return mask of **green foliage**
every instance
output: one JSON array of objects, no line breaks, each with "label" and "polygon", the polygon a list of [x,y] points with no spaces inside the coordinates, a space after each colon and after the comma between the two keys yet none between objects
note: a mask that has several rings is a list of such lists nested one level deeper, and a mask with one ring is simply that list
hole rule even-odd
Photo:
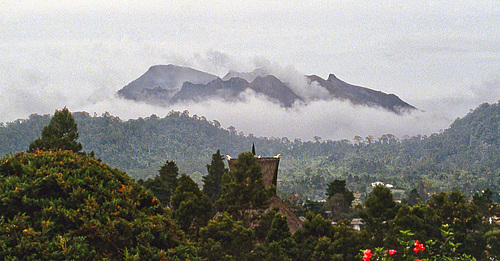
[{"label": "green foliage", "polygon": [[[81,142],[99,157],[125,170],[131,170],[134,177],[150,177],[143,184],[151,189],[164,204],[172,204],[175,222],[194,239],[199,228],[200,241],[195,243],[182,242],[183,234],[169,217],[169,212],[148,192],[136,184],[124,173],[110,167],[92,157],[55,148],[44,151],[33,149],[33,153],[20,153],[0,160],[0,256],[9,259],[54,259],[197,260],[196,252],[210,260],[236,259],[269,260],[354,260],[358,250],[376,246],[395,247],[405,245],[396,239],[400,231],[415,231],[413,239],[426,240],[427,252],[422,258],[430,258],[431,251],[441,251],[448,256],[466,258],[470,255],[479,260],[497,260],[500,238],[498,227],[488,223],[488,218],[500,214],[493,202],[498,201],[500,160],[499,104],[486,104],[459,120],[443,133],[400,140],[389,134],[378,139],[358,137],[356,145],[346,141],[292,142],[286,138],[258,138],[220,128],[220,124],[195,116],[173,112],[163,118],[154,116],[124,122],[108,114],[91,117],[87,114],[56,111],[55,117],[32,115],[26,120],[20,120],[0,126],[0,149],[6,153],[23,150],[46,125],[46,137],[57,137],[55,125],[72,126],[72,116],[78,123]],[[174,159],[191,173],[202,173],[205,166],[209,173],[204,179],[205,183],[221,184],[219,178],[209,181],[209,177],[225,172],[220,151],[212,155],[211,165],[204,165],[210,160],[209,155],[218,147],[227,154],[241,152],[255,142],[264,156],[285,153],[280,163],[281,191],[310,198],[302,208],[322,212],[321,203],[313,200],[323,199],[326,189],[331,202],[342,202],[336,191],[352,191],[364,193],[371,182],[382,181],[410,191],[407,201],[410,205],[394,203],[394,197],[388,189],[376,187],[367,198],[364,210],[360,213],[368,228],[359,232],[350,228],[350,221],[340,219],[336,225],[318,215],[308,214],[302,228],[290,237],[283,217],[272,211],[262,217],[259,227],[253,231],[247,227],[265,209],[268,195],[263,186],[260,170],[251,155],[243,155],[237,171],[223,175],[223,194],[218,202],[220,207],[232,213],[234,217],[224,214],[204,227],[209,216],[209,201],[190,178],[184,174],[178,179],[178,169],[173,160],[164,164],[156,177],[152,179],[165,158]],[[61,140],[77,142],[76,124],[73,120],[76,135]],[[338,184],[327,187],[329,180],[345,181]],[[443,224],[449,224],[449,230],[439,230]],[[407,239],[405,247],[414,243]],[[472,196],[472,202],[467,202],[467,196]]]},{"label": "green foliage", "polygon": [[290,249],[294,249],[293,241],[294,240],[290,241],[291,245],[285,248],[282,244],[275,242],[270,243],[272,244],[266,245],[257,245],[253,252],[250,255],[248,259],[258,261],[284,261],[293,260],[287,253]]},{"label": "green foliage", "polygon": [[332,215],[332,220],[339,220],[342,214],[349,212],[349,208],[351,208],[352,202],[355,198],[353,193],[348,189],[346,187],[346,181],[344,180],[335,179],[335,180],[329,183],[326,191],[327,201],[324,206],[325,210],[326,209],[330,210]]},{"label": "green foliage", "polygon": [[42,129],[42,137],[30,143],[28,152],[34,152],[37,150],[71,150],[74,152],[78,152],[82,150],[82,146],[77,140],[79,135],[75,121],[68,109],[65,107],[63,110],[56,110],[49,124]]},{"label": "green foliage", "polygon": [[439,239],[441,234],[439,229],[441,224],[438,221],[438,217],[435,213],[429,206],[425,205],[421,205],[409,206],[405,204],[400,206],[393,222],[394,224],[393,233],[399,233],[399,231],[414,231],[415,238],[417,238],[424,242],[432,238]]},{"label": "green foliage", "polygon": [[98,160],[70,150],[60,151],[39,151],[32,153],[20,153],[0,160],[0,211],[2,218],[0,222],[0,255],[6,259],[49,260],[71,259],[76,260],[117,260],[130,259],[135,256],[141,259],[158,260],[166,258],[166,250],[179,246],[182,241],[182,233],[170,218],[168,209],[164,209],[158,201],[141,186],[135,183],[123,172],[112,168]]},{"label": "green foliage", "polygon": [[417,189],[415,188],[413,189],[412,189],[408,195],[407,199],[406,200],[407,204],[411,206],[415,206],[415,205],[423,203],[422,202],[422,200],[419,194]]},{"label": "green foliage", "polygon": [[215,203],[219,199],[222,192],[222,178],[224,174],[228,172],[228,170],[225,166],[223,161],[224,157],[220,155],[220,150],[216,150],[218,151],[212,155],[212,159],[211,164],[206,165],[208,174],[203,177],[203,192],[208,196],[211,201]]},{"label": "green foliage", "polygon": [[277,214],[279,214],[279,207],[275,207],[273,208],[262,215],[259,220],[258,226],[255,227],[255,236],[257,241],[261,243],[264,243],[266,239],[268,233],[270,229],[276,215]]},{"label": "green foliage", "polygon": [[[166,158],[173,159],[186,174],[204,173],[211,154],[219,148],[223,154],[235,155],[255,144],[261,155],[275,155],[280,153],[284,155],[280,161],[280,179],[284,181],[277,188],[288,193],[298,193],[311,200],[322,200],[329,180],[345,179],[349,189],[355,193],[365,193],[369,183],[379,181],[393,184],[397,188],[409,191],[416,188],[423,202],[427,201],[432,193],[459,189],[468,197],[490,187],[493,202],[500,202],[500,178],[497,174],[500,170],[500,131],[498,117],[500,110],[499,104],[483,104],[467,115],[458,119],[443,133],[426,136],[419,135],[399,139],[393,135],[386,134],[377,139],[373,137],[355,137],[353,142],[347,140],[335,141],[328,140],[315,142],[296,139],[292,141],[285,137],[279,138],[256,137],[221,128],[218,121],[209,121],[203,117],[189,116],[188,112],[171,112],[163,118],[153,115],[149,117],[122,121],[108,113],[91,116],[86,112],[72,113],[78,125],[79,140],[87,150],[94,151],[96,156],[114,167],[124,170],[136,179],[154,178]],[[50,121],[50,117],[33,114],[29,118],[0,125],[0,155],[24,150],[39,134],[43,127]]]},{"label": "green foliage", "polygon": [[485,234],[486,241],[487,245],[487,249],[486,249],[488,257],[491,259],[493,257],[500,257],[500,227],[497,226],[496,228],[489,231]]},{"label": "green foliage", "polygon": [[270,228],[265,240],[265,243],[269,244],[273,242],[280,242],[291,237],[292,235],[289,228],[286,217],[280,214],[281,213],[276,213],[271,224]]},{"label": "green foliage", "polygon": [[358,250],[369,245],[366,232],[353,230],[350,226],[350,221],[346,220],[339,221],[337,225],[333,225],[331,221],[325,219],[319,215],[315,215],[310,212],[306,215],[306,219],[302,224],[302,228],[296,231],[292,237],[297,244],[297,250],[293,260],[354,260],[356,255],[358,254]]},{"label": "green foliage", "polygon": [[200,229],[199,248],[199,256],[213,261],[224,260],[246,260],[248,257],[254,246],[254,233],[252,229],[245,227],[241,221],[234,221],[230,215],[226,213],[222,213],[216,220],[211,220],[206,227]]},{"label": "green foliage", "polygon": [[[374,246],[379,247],[384,246],[384,245],[389,247],[393,245],[395,240],[395,236],[390,234],[390,226],[392,225],[391,221],[396,215],[398,207],[394,201],[394,199],[390,189],[380,185],[375,187],[366,200],[364,209],[358,213],[366,224],[366,228],[372,235],[372,239]],[[389,230],[389,234],[385,233]]]},{"label": "green foliage", "polygon": [[280,214],[279,209],[276,207],[266,213],[260,218],[258,226],[255,229],[256,240],[262,243],[257,244],[250,258],[252,260],[290,260],[295,256],[298,250],[289,228],[286,217]]},{"label": "green foliage", "polygon": [[[294,233],[293,238],[297,243],[297,247],[301,250],[298,254],[297,259],[302,260],[306,260],[313,256],[313,255],[318,248],[317,246],[321,244],[320,243],[325,241],[325,237],[330,239],[333,235],[334,228],[330,221],[324,219],[319,215],[314,215],[313,213],[309,212],[306,217],[306,220],[302,224],[302,228],[298,230]],[[323,240],[320,241],[321,237]]]},{"label": "green foliage", "polygon": [[370,217],[383,221],[389,220],[393,219],[396,214],[397,207],[390,189],[383,186],[376,186],[368,197],[365,202],[365,207],[366,211]]},{"label": "green foliage", "polygon": [[188,176],[186,174],[182,174],[178,181],[178,186],[176,189],[174,194],[171,199],[171,204],[173,211],[173,218],[183,231],[189,234],[196,234],[200,227],[206,226],[212,216],[212,204],[206,195],[199,189],[197,184]]},{"label": "green foliage", "polygon": [[472,203],[477,206],[479,213],[479,215],[487,219],[493,216],[497,213],[494,213],[495,207],[493,204],[492,197],[492,193],[490,189],[488,188],[482,192],[482,194],[477,193],[473,195],[472,199]]},{"label": "green foliage", "polygon": [[271,195],[271,190],[265,188],[260,164],[256,160],[251,152],[239,153],[238,160],[233,163],[233,170],[223,176],[223,181],[222,194],[220,199],[216,203],[218,209],[227,212],[232,215],[235,220],[243,221],[247,227],[250,223],[259,218],[262,213],[269,205],[268,201]]},{"label": "green foliage", "polygon": [[169,205],[171,196],[172,196],[178,184],[178,176],[179,174],[177,164],[173,161],[167,161],[158,171],[160,174],[153,179],[149,179],[145,181],[140,180],[139,183],[145,187],[151,190],[155,196],[159,199],[161,203],[165,206]]},{"label": "green foliage", "polygon": [[[454,233],[454,238],[459,242],[470,242],[457,249],[462,253],[467,252],[476,256],[481,255],[482,250],[474,250],[474,244],[481,243],[484,239],[482,235],[478,238],[473,239],[476,235],[475,231],[479,232],[483,224],[482,221],[482,217],[478,215],[478,210],[476,205],[470,204],[462,193],[457,190],[455,190],[448,193],[443,192],[433,195],[428,205],[438,218],[435,224],[440,225],[449,225]],[[484,246],[479,248],[484,249]]]}]

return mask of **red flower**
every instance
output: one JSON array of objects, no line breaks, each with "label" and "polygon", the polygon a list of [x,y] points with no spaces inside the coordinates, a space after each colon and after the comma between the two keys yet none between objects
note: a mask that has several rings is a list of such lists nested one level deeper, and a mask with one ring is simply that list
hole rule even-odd
[{"label": "red flower", "polygon": [[366,249],[364,252],[363,260],[366,261],[370,261],[370,260],[372,256],[372,254],[370,249]]},{"label": "red flower", "polygon": [[396,251],[397,250],[391,249],[388,251],[389,255],[394,255]]},{"label": "red flower", "polygon": [[416,243],[415,241],[414,245],[415,246],[413,250],[416,254],[417,253],[420,251],[425,249],[425,246],[418,241],[420,240],[416,240]]}]

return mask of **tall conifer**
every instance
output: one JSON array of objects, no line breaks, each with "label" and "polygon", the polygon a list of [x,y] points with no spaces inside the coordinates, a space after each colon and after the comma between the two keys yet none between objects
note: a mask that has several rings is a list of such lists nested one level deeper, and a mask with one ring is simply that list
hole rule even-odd
[{"label": "tall conifer", "polygon": [[43,128],[41,135],[42,137],[30,143],[28,152],[33,152],[37,150],[71,150],[74,152],[78,152],[82,150],[82,146],[77,140],[79,135],[75,121],[68,109],[66,107],[61,110],[56,110],[49,124]]},{"label": "tall conifer", "polygon": [[218,151],[212,155],[212,159],[211,164],[206,164],[208,174],[202,178],[204,183],[203,187],[203,191],[209,198],[213,203],[220,198],[222,187],[222,178],[224,174],[228,172],[228,170],[225,166],[223,161],[224,157],[220,155],[220,150],[216,150]]}]

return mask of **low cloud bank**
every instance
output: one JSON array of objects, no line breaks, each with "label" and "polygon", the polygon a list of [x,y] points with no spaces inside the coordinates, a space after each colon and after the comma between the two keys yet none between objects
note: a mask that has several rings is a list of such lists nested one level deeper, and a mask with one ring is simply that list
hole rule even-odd
[{"label": "low cloud bank", "polygon": [[218,120],[225,129],[233,125],[238,132],[242,132],[247,135],[252,133],[256,136],[275,137],[287,137],[292,140],[296,138],[304,140],[311,140],[317,135],[324,140],[329,139],[335,140],[344,139],[351,139],[357,135],[362,137],[371,136],[377,137],[389,133],[401,138],[407,135],[412,136],[418,134],[426,135],[447,128],[450,124],[449,120],[433,113],[425,112],[416,112],[400,115],[381,109],[353,105],[348,102],[336,101],[314,101],[304,105],[297,104],[292,108],[286,109],[250,91],[244,92],[245,100],[241,102],[226,102],[214,99],[199,103],[180,104],[166,107],[156,106],[115,98],[103,101],[77,109],[99,114],[106,111],[125,120],[133,118],[146,117],[155,114],[162,118],[172,110],[181,111],[188,110],[191,115],[205,116],[209,120]]}]

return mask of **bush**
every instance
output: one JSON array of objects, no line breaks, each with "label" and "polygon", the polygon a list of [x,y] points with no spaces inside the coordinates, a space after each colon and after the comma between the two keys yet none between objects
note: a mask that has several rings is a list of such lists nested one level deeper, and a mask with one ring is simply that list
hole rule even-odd
[{"label": "bush", "polygon": [[57,151],[36,151],[32,153],[21,153],[0,159],[0,255],[7,259],[54,260],[64,259],[83,260],[106,259],[116,260],[128,259],[135,256],[148,260],[159,260],[167,257],[167,250],[177,247],[181,242],[182,234],[170,218],[168,209],[164,209],[153,195],[128,177],[124,172],[114,169],[94,158],[81,153],[61,150]]}]

